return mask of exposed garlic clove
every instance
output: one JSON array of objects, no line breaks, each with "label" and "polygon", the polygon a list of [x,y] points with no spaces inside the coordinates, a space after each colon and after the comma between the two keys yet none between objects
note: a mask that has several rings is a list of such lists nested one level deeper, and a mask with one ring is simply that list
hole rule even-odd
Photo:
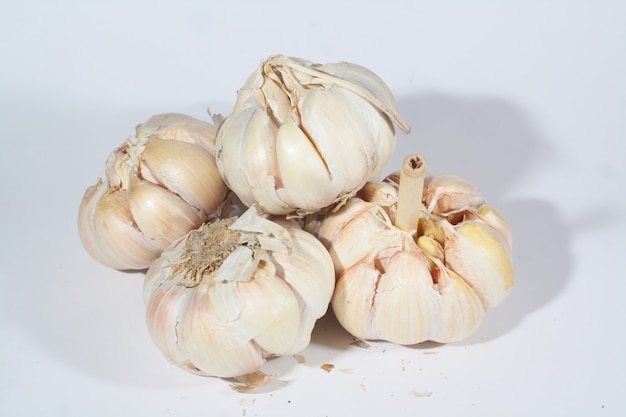
[{"label": "exposed garlic clove", "polygon": [[181,237],[217,212],[225,198],[227,188],[217,168],[216,162],[211,150],[214,146],[216,128],[212,124],[184,115],[170,113],[154,116],[136,127],[136,134],[110,154],[105,165],[104,175],[95,186],[87,190],[79,208],[79,234],[82,242],[90,255],[100,262],[117,269],[146,269],[155,258],[175,240]]},{"label": "exposed garlic clove", "polygon": [[[296,221],[281,219],[272,220],[259,215],[254,205],[237,218],[218,220],[192,231],[165,251],[148,269],[144,285],[144,298],[147,308],[146,316],[150,333],[155,343],[168,359],[180,366],[197,374],[224,377],[236,377],[256,372],[268,356],[296,354],[308,345],[313,325],[327,310],[334,286],[334,272],[330,256],[321,243],[312,235],[302,230]],[[175,294],[171,297],[164,294],[171,291]]]},{"label": "exposed garlic clove", "polygon": [[377,179],[381,169],[391,156],[395,147],[395,123],[408,132],[408,127],[397,115],[395,101],[391,92],[381,79],[370,71],[357,65],[348,63],[317,65],[304,60],[275,55],[267,58],[249,78],[239,91],[233,112],[220,124],[216,141],[218,167],[228,185],[239,197],[245,205],[257,204],[260,211],[268,213],[305,215],[343,201],[356,193],[369,179]]},{"label": "exposed garlic clove", "polygon": [[514,274],[508,246],[499,234],[483,223],[470,221],[454,226],[445,223],[441,223],[446,235],[445,250],[445,264],[465,279],[480,298],[486,311],[502,302],[508,295],[514,283]]},{"label": "exposed garlic clove", "polygon": [[512,249],[512,232],[510,224],[502,214],[496,208],[486,205],[479,208],[476,212],[478,219],[499,233],[506,243],[509,251]]}]

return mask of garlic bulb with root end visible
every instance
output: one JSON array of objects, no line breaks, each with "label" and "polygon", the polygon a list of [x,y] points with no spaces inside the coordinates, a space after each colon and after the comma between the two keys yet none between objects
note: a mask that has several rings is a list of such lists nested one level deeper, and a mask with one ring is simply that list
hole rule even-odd
[{"label": "garlic bulb with root end visible", "polygon": [[223,377],[238,377],[257,373],[267,357],[296,354],[309,344],[314,323],[327,311],[334,286],[334,272],[331,258],[324,246],[312,235],[302,230],[296,221],[259,215],[253,205],[240,216],[208,223],[193,231],[164,252],[161,257],[153,262],[146,274],[144,292],[148,330],[156,345],[171,362],[191,372],[201,375]]},{"label": "garlic bulb with root end visible", "polygon": [[337,281],[331,304],[337,319],[353,336],[365,339],[381,339],[400,344],[414,344],[429,340],[444,343],[462,340],[472,334],[482,323],[485,312],[502,302],[510,292],[514,279],[511,257],[511,231],[506,219],[483,200],[475,187],[461,178],[450,176],[434,177],[425,173],[425,160],[419,155],[411,155],[404,160],[402,172],[392,174],[379,183],[369,183],[338,210],[324,214],[316,233],[333,258]]},{"label": "garlic bulb with root end visible", "polygon": [[95,185],[86,190],[79,209],[78,228],[82,244],[90,255],[101,263],[117,269],[144,269],[174,241],[199,226],[216,212],[226,195],[227,188],[217,168],[214,153],[216,127],[212,124],[182,114],[168,113],[154,116],[136,127],[136,134],[112,152],[106,163],[104,174]]},{"label": "garlic bulb with root end visible", "polygon": [[322,65],[296,58],[274,55],[264,60],[239,91],[233,111],[219,126],[216,143],[218,167],[228,185],[246,205],[256,204],[260,212],[275,214],[289,214],[304,215],[346,200],[368,181],[379,178],[380,172],[393,153],[396,141],[394,123],[408,134],[409,128],[397,114],[395,99],[386,84],[373,72],[361,66],[346,62]]}]

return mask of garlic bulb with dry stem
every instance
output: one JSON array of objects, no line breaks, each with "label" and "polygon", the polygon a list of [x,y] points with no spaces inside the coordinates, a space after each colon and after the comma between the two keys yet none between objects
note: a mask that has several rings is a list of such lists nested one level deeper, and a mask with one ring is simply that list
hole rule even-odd
[{"label": "garlic bulb with dry stem", "polygon": [[213,124],[180,114],[169,113],[156,115],[136,127],[136,133],[111,153],[106,163],[105,172],[95,185],[87,189],[80,206],[78,218],[79,234],[83,245],[91,256],[103,264],[119,269],[144,269],[174,241],[199,226],[213,214],[224,199],[227,189],[217,168],[214,155],[214,144],[216,128]]},{"label": "garlic bulb with dry stem", "polygon": [[395,100],[390,90],[378,76],[366,68],[346,62],[322,65],[299,59],[275,55],[267,58],[249,78],[239,91],[233,111],[220,125],[216,142],[218,167],[228,185],[246,205],[256,204],[261,212],[276,214],[304,214],[313,212],[349,198],[369,180],[379,178],[380,172],[394,151],[396,138],[394,123],[407,133],[410,129],[397,114]]},{"label": "garlic bulb with dry stem", "polygon": [[486,204],[475,188],[465,180],[452,176],[432,177],[425,174],[425,162],[422,156],[413,155],[405,159],[401,174],[394,173],[381,183],[369,183],[340,210],[324,215],[317,234],[332,255],[338,281],[332,299],[333,311],[342,325],[354,336],[365,339],[381,339],[400,344],[414,344],[429,340],[445,343],[464,339],[474,332],[482,322],[485,312],[503,301],[510,292],[514,279],[510,253],[511,247],[510,227],[503,216]]},{"label": "garlic bulb with dry stem", "polygon": [[163,253],[149,268],[145,279],[144,297],[147,308],[148,331],[158,347],[172,363],[197,374],[222,377],[236,377],[255,373],[269,356],[296,354],[308,345],[314,324],[327,310],[334,286],[334,272],[331,258],[327,251],[315,237],[301,229],[296,221],[275,218],[271,220],[258,214],[254,205],[240,216],[208,223],[190,233]]}]

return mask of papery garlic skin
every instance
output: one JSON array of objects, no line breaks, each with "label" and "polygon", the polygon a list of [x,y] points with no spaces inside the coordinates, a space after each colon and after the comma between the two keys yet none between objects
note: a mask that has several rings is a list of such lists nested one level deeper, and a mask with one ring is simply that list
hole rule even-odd
[{"label": "papery garlic skin", "polygon": [[214,144],[216,129],[215,125],[182,114],[169,113],[154,116],[136,127],[136,134],[111,153],[106,163],[104,174],[94,186],[88,188],[81,202],[78,217],[78,228],[81,241],[89,254],[101,263],[117,269],[145,269],[167,247],[174,241],[197,227],[214,214],[225,197],[227,188],[218,171],[214,155]]},{"label": "papery garlic skin", "polygon": [[302,230],[296,221],[279,219],[270,220],[257,214],[254,205],[235,221],[227,219],[202,226],[164,252],[149,268],[144,283],[144,298],[147,308],[146,318],[149,332],[158,347],[171,362],[194,373],[202,375],[222,377],[235,377],[256,372],[269,356],[296,354],[308,346],[314,324],[327,310],[334,287],[334,272],[330,256],[321,243],[312,235]]},{"label": "papery garlic skin", "polygon": [[256,204],[261,212],[273,214],[311,213],[346,199],[363,186],[368,180],[377,179],[382,168],[393,154],[396,138],[394,122],[408,132],[408,127],[397,117],[395,100],[390,90],[378,76],[366,68],[350,63],[319,65],[300,59],[274,55],[266,59],[238,92],[237,101],[231,114],[220,124],[216,142],[218,167],[228,185],[246,205]]},{"label": "papery garlic skin", "polygon": [[465,339],[478,329],[486,312],[502,302],[510,293],[514,280],[510,249],[510,227],[502,215],[486,204],[475,188],[464,180],[453,177],[427,177],[424,183],[423,216],[413,230],[404,231],[394,225],[398,195],[398,174],[394,173],[379,183],[369,183],[359,193],[359,197],[351,198],[339,210],[325,214],[316,233],[329,251],[335,266],[337,282],[331,305],[341,325],[354,336],[365,339],[381,339],[400,344],[414,344],[429,340],[444,343]]}]

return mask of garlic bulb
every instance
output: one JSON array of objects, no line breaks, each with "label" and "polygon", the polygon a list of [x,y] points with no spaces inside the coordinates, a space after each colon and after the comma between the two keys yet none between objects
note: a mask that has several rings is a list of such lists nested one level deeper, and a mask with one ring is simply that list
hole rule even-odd
[{"label": "garlic bulb", "polygon": [[174,241],[199,226],[214,213],[224,199],[227,189],[217,168],[214,155],[214,144],[216,129],[214,125],[185,115],[169,113],[154,116],[136,127],[136,134],[112,152],[106,163],[105,172],[95,185],[87,189],[81,203],[78,218],[79,234],[83,245],[91,256],[102,263],[117,269],[144,269]]},{"label": "garlic bulb", "polygon": [[369,183],[340,209],[325,215],[319,226],[318,235],[332,256],[336,272],[337,282],[331,304],[340,324],[354,336],[365,339],[381,339],[400,344],[414,344],[429,340],[444,343],[461,340],[473,333],[482,322],[485,312],[502,302],[510,292],[514,278],[510,254],[511,246],[510,228],[504,217],[485,203],[474,186],[460,178],[448,176],[434,177],[425,175],[425,161],[420,155],[413,155],[405,159],[402,172],[392,174],[381,183]]},{"label": "garlic bulb", "polygon": [[193,231],[164,252],[148,269],[144,286],[144,298],[147,308],[147,322],[149,333],[158,347],[172,363],[197,374],[221,377],[234,377],[256,373],[267,357],[294,354],[308,346],[314,323],[327,311],[334,285],[334,270],[329,254],[320,242],[312,235],[302,230],[295,220],[269,219],[258,214],[253,205],[240,216],[208,223]]},{"label": "garlic bulb", "polygon": [[228,185],[246,205],[256,204],[261,212],[273,214],[308,214],[345,200],[352,195],[369,180],[377,178],[394,151],[396,138],[394,122],[406,133],[410,129],[397,115],[395,100],[390,90],[378,76],[366,68],[350,63],[316,64],[300,59],[274,55],[263,61],[238,92],[236,103],[232,112],[219,127],[216,143],[218,167]]}]

